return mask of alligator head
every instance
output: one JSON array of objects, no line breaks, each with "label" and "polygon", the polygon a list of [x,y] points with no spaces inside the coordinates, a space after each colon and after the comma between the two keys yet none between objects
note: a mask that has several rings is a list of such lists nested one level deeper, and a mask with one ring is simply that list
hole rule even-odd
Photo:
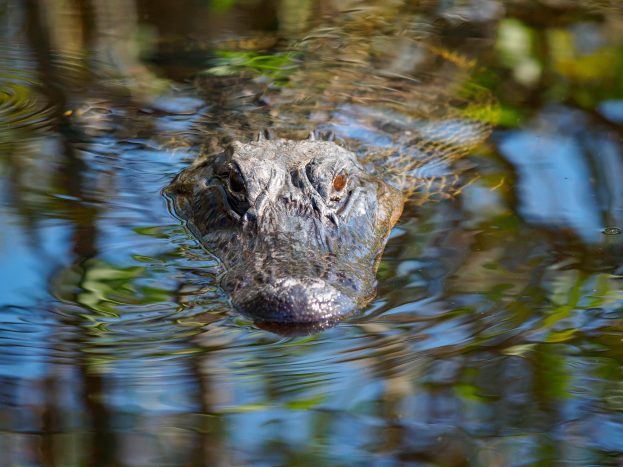
[{"label": "alligator head", "polygon": [[363,168],[354,154],[331,141],[263,139],[245,144],[236,141],[222,153],[199,160],[176,176],[166,191],[178,214],[205,248],[219,257],[224,267],[221,286],[230,296],[234,307],[265,327],[300,327],[312,329],[335,322],[366,304],[375,295],[376,269],[389,233],[402,212],[403,200],[401,192]]}]

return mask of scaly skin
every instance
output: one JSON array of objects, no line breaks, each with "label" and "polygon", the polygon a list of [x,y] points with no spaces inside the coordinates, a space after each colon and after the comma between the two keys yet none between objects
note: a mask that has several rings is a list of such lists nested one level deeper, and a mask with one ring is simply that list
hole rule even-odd
[{"label": "scaly skin", "polygon": [[234,307],[265,327],[295,327],[316,328],[331,324],[365,305],[375,295],[375,276],[378,263],[391,229],[401,214],[403,203],[402,193],[362,167],[353,153],[330,141],[305,140],[301,141],[261,139],[250,143],[235,142],[222,153],[202,159],[180,173],[166,190],[178,214],[205,248],[220,258],[225,270],[221,286],[230,295]]},{"label": "scaly skin", "polygon": [[[233,305],[261,325],[288,334],[294,329],[316,330],[363,307],[375,294],[375,272],[388,236],[405,203],[418,204],[446,198],[460,192],[465,180],[455,162],[468,154],[487,137],[497,114],[497,105],[487,91],[469,82],[474,63],[438,44],[433,29],[421,24],[414,15],[412,1],[388,5],[360,6],[318,19],[317,26],[286,46],[276,44],[273,51],[252,56],[277,60],[281,67],[272,80],[258,68],[255,60],[218,62],[197,79],[197,86],[210,105],[192,134],[200,136],[202,150],[209,154],[178,175],[167,190],[176,210],[203,246],[220,258],[225,269],[221,287],[230,294]],[[268,127],[288,138],[245,143],[235,142],[222,153],[221,142],[244,139],[250,128]],[[310,126],[339,133],[352,152],[330,141],[301,140],[304,129]]]}]

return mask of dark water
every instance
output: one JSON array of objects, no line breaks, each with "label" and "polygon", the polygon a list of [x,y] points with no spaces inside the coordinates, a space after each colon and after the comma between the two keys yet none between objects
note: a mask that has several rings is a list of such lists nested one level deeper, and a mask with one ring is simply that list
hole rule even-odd
[{"label": "dark water", "polygon": [[[623,453],[623,101],[623,10],[618,1],[438,1],[366,3],[351,1],[104,1],[30,2],[0,1],[0,466],[60,465],[374,465],[497,466],[520,465],[623,465]],[[160,191],[173,176],[220,137],[251,137],[257,127],[275,125],[282,134],[298,136],[312,127],[334,130],[339,138],[364,152],[370,148],[406,151],[405,135],[412,131],[449,131],[465,144],[458,152],[467,187],[409,207],[393,232],[378,272],[378,296],[363,313],[317,335],[285,337],[260,329],[234,312],[218,286],[218,261],[202,250],[169,212]],[[409,83],[388,93],[388,71]],[[456,169],[430,165],[437,182]],[[432,155],[446,156],[439,144]]]}]

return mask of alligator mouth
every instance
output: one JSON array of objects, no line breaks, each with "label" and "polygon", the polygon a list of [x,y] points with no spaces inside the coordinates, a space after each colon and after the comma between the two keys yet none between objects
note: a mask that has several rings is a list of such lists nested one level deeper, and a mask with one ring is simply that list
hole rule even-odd
[{"label": "alligator mouth", "polygon": [[333,143],[279,139],[273,142],[261,141],[250,143],[233,142],[228,149],[190,167],[179,174],[171,184],[175,210],[204,247],[218,256],[224,269],[220,283],[236,310],[249,317],[260,327],[296,333],[303,329],[311,331],[323,329],[352,315],[374,297],[375,277],[379,256],[386,239],[402,208],[402,194],[359,165],[355,154]]},{"label": "alligator mouth", "polygon": [[264,246],[235,256],[222,277],[221,286],[230,296],[233,308],[253,321],[257,326],[283,334],[298,334],[315,332],[338,323],[356,313],[368,297],[373,296],[375,277],[375,267],[363,261],[312,251],[305,245],[276,245],[271,243],[273,247],[266,253]]},{"label": "alligator mouth", "polygon": [[348,296],[323,280],[315,278],[282,278],[254,290],[245,290],[233,294],[232,299],[234,307],[244,314],[252,318],[256,323],[290,325],[317,325],[321,323],[334,323],[354,313],[357,308],[356,303]]}]

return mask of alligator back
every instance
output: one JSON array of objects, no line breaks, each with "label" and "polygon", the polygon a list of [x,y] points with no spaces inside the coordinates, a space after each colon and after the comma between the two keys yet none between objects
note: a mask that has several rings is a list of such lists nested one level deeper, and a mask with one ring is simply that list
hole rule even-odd
[{"label": "alligator back", "polygon": [[465,183],[460,176],[461,169],[454,163],[470,152],[488,136],[498,113],[496,104],[489,94],[470,80],[475,68],[474,63],[460,54],[451,52],[436,41],[435,28],[407,13],[408,5],[393,9],[355,8],[319,19],[314,29],[287,44],[274,46],[269,50],[243,51],[238,44],[228,44],[220,50],[221,58],[198,79],[199,86],[214,106],[202,124],[202,132],[217,137],[209,139],[205,153],[217,153],[224,142],[249,139],[258,129],[269,129],[284,139],[303,139],[313,129],[335,136],[341,144],[350,149],[404,192],[408,200],[419,203],[452,195]]}]

